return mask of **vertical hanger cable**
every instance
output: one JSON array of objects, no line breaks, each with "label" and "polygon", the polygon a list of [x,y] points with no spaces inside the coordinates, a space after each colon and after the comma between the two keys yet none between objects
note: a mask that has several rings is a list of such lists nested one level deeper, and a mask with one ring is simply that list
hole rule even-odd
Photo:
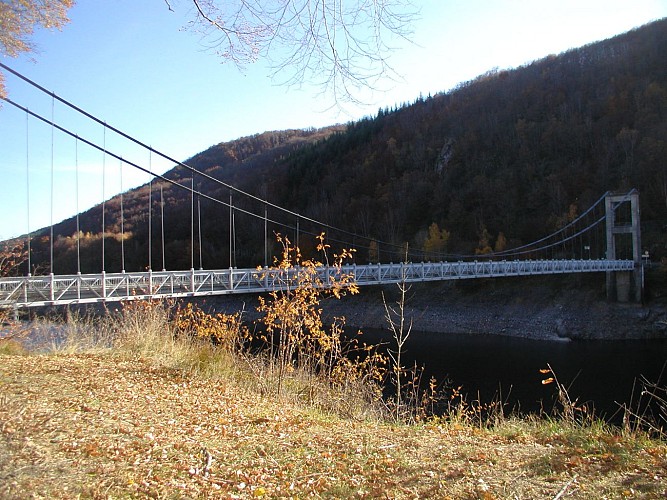
[{"label": "vertical hanger cable", "polygon": [[124,274],[125,270],[125,254],[124,239],[125,241],[124,232],[124,210],[123,187],[123,162],[121,159],[119,164],[120,184],[120,215],[121,245],[121,270]]},{"label": "vertical hanger cable", "polygon": [[79,174],[78,151],[78,136],[75,140],[75,192],[76,214],[76,230],[77,238],[76,236],[77,248],[77,274],[81,274],[80,247],[80,238],[81,234],[80,230],[79,199]]},{"label": "vertical hanger cable", "polygon": [[199,263],[199,270],[203,270],[202,247],[202,238],[201,217],[201,213],[200,198],[198,195],[197,201],[198,223],[198,229]]},{"label": "vertical hanger cable", "polygon": [[190,269],[194,269],[194,173],[191,178],[191,185],[190,189],[191,199],[191,214],[190,212],[191,218],[191,232],[190,236],[191,236],[190,254],[191,259],[190,260]]},{"label": "vertical hanger cable", "polygon": [[27,276],[31,276],[31,241],[30,218],[30,171],[29,164],[30,166],[29,155],[29,115],[26,111],[26,210],[27,218],[26,216],[27,228]]},{"label": "vertical hanger cable", "polygon": [[54,132],[55,128],[54,121],[54,108],[55,98],[52,93],[51,114],[51,162],[50,185],[51,196],[50,211],[50,273],[54,274],[54,265],[53,261],[54,257],[54,244],[53,240],[54,236],[53,218],[54,208]]},{"label": "vertical hanger cable", "polygon": [[149,185],[148,208],[148,271],[152,270],[152,185],[153,181],[152,170],[152,147],[149,151]]},{"label": "vertical hanger cable", "polygon": [[105,272],[105,204],[106,196],[105,189],[106,167],[106,123],[103,128],[103,141],[102,176],[102,256],[102,272]]},{"label": "vertical hanger cable", "polygon": [[161,225],[161,242],[162,264],[162,270],[166,272],[165,249],[164,219],[164,204],[165,206],[163,195],[163,184],[160,184],[160,205],[161,211],[160,215]]},{"label": "vertical hanger cable", "polygon": [[264,212],[264,268],[268,267],[268,233],[267,235],[268,229],[268,209],[265,203]]}]

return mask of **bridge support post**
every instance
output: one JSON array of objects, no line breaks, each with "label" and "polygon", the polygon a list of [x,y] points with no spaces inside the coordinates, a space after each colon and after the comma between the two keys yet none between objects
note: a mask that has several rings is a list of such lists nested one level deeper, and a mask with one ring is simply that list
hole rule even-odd
[{"label": "bridge support post", "polygon": [[[643,272],[641,256],[641,244],[639,194],[637,190],[633,190],[629,193],[620,195],[608,194],[605,200],[606,224],[606,259],[611,260],[630,257],[626,239],[625,246],[619,248],[617,237],[624,235],[630,235],[632,258],[635,264],[633,272],[607,272],[606,283],[608,299],[626,303],[632,296],[635,302],[641,302],[643,295]],[[617,210],[622,207],[626,207],[629,202],[629,213],[626,208],[622,215],[617,214]],[[625,255],[616,255],[619,253],[625,253]]]}]

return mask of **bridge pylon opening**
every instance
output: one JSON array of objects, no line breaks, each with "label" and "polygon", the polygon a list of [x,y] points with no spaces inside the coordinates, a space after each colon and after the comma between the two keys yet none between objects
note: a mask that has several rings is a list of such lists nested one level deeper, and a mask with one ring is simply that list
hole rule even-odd
[{"label": "bridge pylon opening", "polygon": [[641,241],[639,195],[638,191],[634,189],[627,194],[608,194],[605,199],[606,227],[606,259],[613,260],[620,258],[634,260],[634,271],[607,271],[606,276],[607,299],[622,302],[634,301],[640,303],[643,297],[643,268],[641,256]]}]

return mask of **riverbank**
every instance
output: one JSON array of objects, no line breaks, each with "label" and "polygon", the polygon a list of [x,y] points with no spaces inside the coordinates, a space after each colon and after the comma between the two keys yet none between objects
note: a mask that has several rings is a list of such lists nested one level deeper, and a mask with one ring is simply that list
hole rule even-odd
[{"label": "riverbank", "polygon": [[[455,283],[413,284],[406,305],[406,317],[413,321],[413,328],[418,331],[498,335],[545,340],[568,339],[590,339],[609,340],[663,338],[667,333],[667,307],[656,301],[648,305],[622,304],[606,301],[603,288],[582,280],[560,279],[556,284],[539,277],[501,282],[490,280],[478,283]],[[396,286],[377,290],[364,290],[362,297],[348,297],[339,302],[325,303],[325,312],[328,316],[345,315],[349,325],[364,328],[387,328],[382,292],[390,306],[398,299]]]},{"label": "riverbank", "polygon": [[94,354],[0,355],[0,498],[397,498],[606,498],[617,497],[664,498],[667,469],[667,450],[663,442],[639,433],[621,432],[599,424],[583,425],[560,419],[549,420],[501,418],[492,426],[478,424],[465,410],[449,419],[409,425],[370,419],[342,418],[295,400],[287,400],[253,390],[221,373],[205,377],[151,358],[114,351]]},{"label": "riverbank", "polygon": [[[438,392],[425,392],[421,403],[408,397],[413,389],[407,382],[402,403],[380,397],[387,380],[379,381],[378,365],[344,357],[336,336],[323,339],[333,346],[327,366],[315,364],[305,351],[283,370],[279,358],[246,350],[244,329],[226,321],[222,332],[204,315],[192,324],[188,310],[177,313],[172,304],[136,302],[113,315],[98,317],[70,317],[59,342],[52,342],[38,353],[27,351],[19,341],[27,332],[22,323],[10,324],[15,334],[0,341],[0,498],[217,498],[560,498],[566,495],[584,498],[624,497],[663,498],[667,461],[663,429],[631,405],[622,428],[611,427],[596,418],[556,380],[556,371],[541,372],[534,366],[524,378],[559,396],[552,409],[542,408],[541,417],[512,414],[505,398],[466,397],[459,386],[442,386]],[[480,373],[489,362],[468,363]],[[664,388],[647,385],[662,399]],[[213,331],[226,342],[209,342]],[[501,338],[465,336],[480,341]],[[498,350],[491,349],[487,355],[500,358]],[[429,412],[440,402],[437,417]]]},{"label": "riverbank", "polygon": [[[471,334],[498,335],[543,340],[590,339],[601,340],[653,339],[667,337],[667,302],[660,296],[643,305],[639,304],[608,302],[605,297],[604,276],[559,276],[457,281],[412,284],[406,300],[406,318],[412,319],[414,331]],[[321,303],[324,318],[345,317],[348,327],[364,329],[388,329],[383,294],[388,305],[395,306],[398,296],[398,286],[389,285],[382,287],[362,287],[359,295],[327,300]],[[256,319],[256,298],[234,296],[208,299],[208,303],[216,309],[228,312],[245,309],[248,321]]]}]

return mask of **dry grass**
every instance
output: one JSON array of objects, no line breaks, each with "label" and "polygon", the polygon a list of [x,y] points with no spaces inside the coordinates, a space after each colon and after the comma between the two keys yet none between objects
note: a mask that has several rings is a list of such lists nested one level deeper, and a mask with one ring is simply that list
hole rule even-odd
[{"label": "dry grass", "polygon": [[585,428],[546,421],[506,419],[491,430],[448,422],[411,426],[339,418],[290,401],[279,401],[241,388],[232,380],[189,374],[179,369],[156,365],[151,359],[110,352],[104,353],[15,356],[0,354],[0,498],[140,497],[169,498],[222,497],[315,498],[556,498],[662,498],[667,492],[667,445],[640,436],[619,434],[601,426]]}]

